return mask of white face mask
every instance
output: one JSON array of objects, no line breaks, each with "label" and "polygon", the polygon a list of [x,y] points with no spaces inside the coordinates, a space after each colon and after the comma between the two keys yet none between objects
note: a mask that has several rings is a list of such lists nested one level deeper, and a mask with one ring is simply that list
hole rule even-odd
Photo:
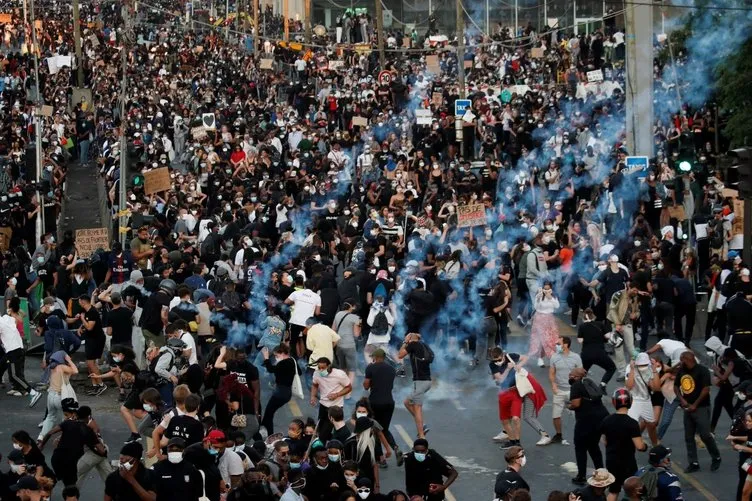
[{"label": "white face mask", "polygon": [[599,271],[605,271],[607,267],[606,265],[599,265],[598,268]]},{"label": "white face mask", "polygon": [[152,405],[145,403],[144,402],[143,407],[144,411],[148,412],[152,412],[154,411],[154,407]]},{"label": "white face mask", "polygon": [[368,491],[358,491],[358,496],[362,499],[367,499],[370,494],[370,490]]},{"label": "white face mask", "polygon": [[736,392],[736,394],[737,398],[741,401],[745,401],[746,399],[746,394],[741,392]]},{"label": "white face mask", "polygon": [[358,475],[346,474],[345,473],[345,477],[346,481],[350,482],[354,482],[356,480],[357,476]]},{"label": "white face mask", "polygon": [[367,413],[365,412],[356,412],[356,418],[367,417]]},{"label": "white face mask", "polygon": [[128,462],[126,463],[120,463],[120,467],[127,471],[129,471],[132,469],[133,465],[132,463]]},{"label": "white face mask", "polygon": [[520,462],[520,466],[523,467],[526,465],[526,456],[522,456],[519,461]]},{"label": "white face mask", "polygon": [[22,448],[23,447],[19,444],[14,442],[12,445],[15,450],[21,450]]},{"label": "white face mask", "polygon": [[168,455],[168,460],[170,463],[177,464],[183,461],[183,453],[181,452],[168,452],[167,457]]}]

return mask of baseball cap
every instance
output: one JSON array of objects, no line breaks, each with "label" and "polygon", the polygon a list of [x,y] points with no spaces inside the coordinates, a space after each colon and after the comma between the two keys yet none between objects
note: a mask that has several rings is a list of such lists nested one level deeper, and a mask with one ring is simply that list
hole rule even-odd
[{"label": "baseball cap", "polygon": [[652,448],[649,453],[649,462],[652,464],[659,464],[660,462],[671,454],[672,450],[668,448],[663,445],[657,445]]},{"label": "baseball cap", "polygon": [[183,438],[179,437],[172,437],[168,442],[167,447],[179,447],[183,450],[186,446],[186,442]]},{"label": "baseball cap", "polygon": [[213,430],[205,437],[204,441],[208,441],[212,444],[223,444],[226,440],[225,433],[220,430]]},{"label": "baseball cap", "polygon": [[17,483],[10,487],[11,491],[15,492],[21,490],[29,490],[36,491],[40,490],[39,484],[35,477],[26,475],[18,479]]},{"label": "baseball cap", "polygon": [[55,298],[49,296],[44,298],[43,303],[45,305],[54,305],[56,301],[55,302]]},{"label": "baseball cap", "polygon": [[140,280],[143,280],[143,273],[139,270],[132,270],[130,274],[130,279],[128,279],[132,282],[136,282]]},{"label": "baseball cap", "polygon": [[8,454],[7,459],[11,461],[15,464],[25,464],[25,458],[22,451],[20,450],[14,449]]}]

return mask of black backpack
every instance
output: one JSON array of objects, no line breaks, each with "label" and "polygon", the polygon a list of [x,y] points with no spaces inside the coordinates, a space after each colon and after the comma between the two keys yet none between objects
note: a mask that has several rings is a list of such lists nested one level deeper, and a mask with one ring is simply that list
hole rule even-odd
[{"label": "black backpack", "polygon": [[373,323],[371,327],[371,333],[378,336],[382,335],[386,335],[389,331],[389,327],[388,320],[383,309],[376,314]]},{"label": "black backpack", "polygon": [[585,388],[587,395],[588,400],[593,401],[599,401],[603,398],[603,393],[601,387],[591,379],[586,377],[582,379],[582,383]]},{"label": "black backpack", "polygon": [[709,230],[710,236],[710,244],[711,248],[722,248],[724,240],[724,236],[723,221],[714,221],[707,225]]},{"label": "black backpack", "polygon": [[425,362],[429,364],[433,362],[435,357],[434,353],[427,343],[423,343],[425,342],[420,342],[420,344],[423,348],[423,357],[417,357],[416,355],[416,360]]}]

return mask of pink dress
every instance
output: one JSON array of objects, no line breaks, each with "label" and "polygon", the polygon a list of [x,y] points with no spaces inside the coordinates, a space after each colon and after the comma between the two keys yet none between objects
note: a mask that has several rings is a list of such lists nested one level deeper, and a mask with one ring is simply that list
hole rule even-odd
[{"label": "pink dress", "polygon": [[559,335],[558,327],[554,313],[559,308],[559,301],[554,297],[547,299],[536,298],[535,305],[535,312],[532,319],[531,334],[528,357],[540,357],[542,350],[545,357],[549,357],[555,353],[555,348]]}]

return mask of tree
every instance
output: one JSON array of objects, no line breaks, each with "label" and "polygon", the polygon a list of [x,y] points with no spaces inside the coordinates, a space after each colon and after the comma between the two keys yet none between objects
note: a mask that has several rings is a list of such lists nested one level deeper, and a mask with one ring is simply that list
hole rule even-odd
[{"label": "tree", "polygon": [[728,121],[724,131],[734,147],[748,145],[752,139],[752,96],[749,91],[752,80],[752,37],[749,37],[730,58],[716,69],[717,82],[716,89],[720,106],[728,112]]}]

